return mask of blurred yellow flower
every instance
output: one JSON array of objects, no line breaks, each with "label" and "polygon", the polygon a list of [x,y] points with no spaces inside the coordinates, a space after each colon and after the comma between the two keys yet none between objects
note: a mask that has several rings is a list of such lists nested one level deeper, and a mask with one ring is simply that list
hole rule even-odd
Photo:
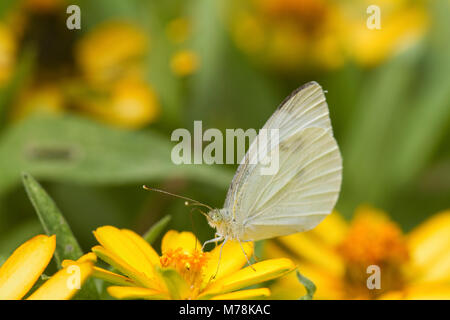
[{"label": "blurred yellow flower", "polygon": [[144,58],[148,48],[148,39],[145,33],[133,25],[125,22],[108,22],[97,27],[79,41],[76,51],[76,57],[83,74],[89,82],[89,89],[93,94],[86,95],[75,95],[77,107],[86,114],[97,119],[123,128],[138,129],[156,120],[160,113],[160,106],[155,93],[151,86],[144,81]]},{"label": "blurred yellow flower", "polygon": [[12,73],[15,64],[16,56],[16,41],[13,34],[7,26],[0,23],[0,87],[7,81],[8,81]]},{"label": "blurred yellow flower", "polygon": [[[162,256],[158,255],[154,249],[141,237],[132,231],[125,229],[120,229],[110,226],[105,226],[97,229],[94,233],[101,246],[97,246],[91,249],[96,255],[124,275],[115,274],[105,270],[96,272],[95,276],[116,284],[107,289],[110,295],[119,299],[250,299],[263,298],[269,296],[270,292],[267,288],[249,289],[240,289],[282,276],[295,268],[294,264],[288,259],[283,258],[263,261],[244,268],[246,259],[239,244],[235,242],[229,242],[224,246],[218,271],[220,245],[210,252],[202,252],[200,243],[192,233],[171,231],[165,234],[162,241]],[[246,242],[243,246],[248,256],[253,253],[253,245]]]},{"label": "blurred yellow flower", "polygon": [[292,72],[299,69],[319,67],[326,69],[333,69],[341,66],[350,58],[365,66],[374,66],[419,40],[426,31],[428,14],[425,3],[421,1],[377,1],[381,14],[381,29],[369,29],[366,23],[370,16],[366,9],[375,3],[367,0],[337,2],[326,0],[250,0],[242,1],[236,0],[231,2],[228,18],[232,36],[237,46],[261,63],[282,71]]},{"label": "blurred yellow flower", "polygon": [[170,62],[172,71],[178,76],[182,77],[190,75],[194,73],[198,69],[199,65],[199,59],[196,53],[190,50],[180,50],[173,55]]},{"label": "blurred yellow flower", "polygon": [[60,8],[64,5],[64,1],[62,0],[25,0],[22,5],[27,9],[30,9],[37,12],[46,12],[54,10],[58,8]]},{"label": "blurred yellow flower", "polygon": [[[333,213],[312,231],[292,235],[267,242],[265,250],[267,257],[289,256],[299,264],[299,270],[316,284],[317,288],[315,298],[322,299],[450,299],[450,210],[437,214],[405,236],[396,224],[389,220],[385,213],[366,206],[357,209],[353,222],[349,226],[338,213]],[[275,283],[271,289],[275,298],[298,298],[297,292],[303,290],[294,277],[284,277]],[[368,289],[367,280],[372,273],[366,270],[371,265],[378,265],[381,271],[381,289]]]},{"label": "blurred yellow flower", "polygon": [[[52,257],[56,246],[56,236],[52,236],[38,235],[27,241],[14,251],[14,252],[0,268],[0,300],[11,300],[22,299],[31,289],[46,268]],[[69,299],[79,290],[75,287],[72,287],[67,285],[73,273],[65,267],[59,271],[43,284],[26,299],[35,300],[56,300]],[[75,263],[80,269],[80,285],[87,279],[92,270],[92,262],[84,261],[80,261]]]},{"label": "blurred yellow flower", "polygon": [[34,112],[41,111],[39,112],[61,113],[64,109],[64,97],[60,88],[56,84],[52,84],[42,84],[33,87],[27,88],[21,92],[15,105],[11,112],[11,116],[12,120],[19,120],[24,118]]},{"label": "blurred yellow flower", "polygon": [[76,49],[76,59],[81,69],[87,80],[96,85],[101,85],[108,84],[130,74],[135,75],[141,75],[143,58],[147,52],[148,46],[148,39],[145,33],[133,25],[123,22],[107,22],[97,27],[80,40]]},{"label": "blurred yellow flower", "polygon": [[292,71],[296,69],[314,66],[333,68],[342,65],[344,54],[340,36],[343,23],[340,9],[336,4],[321,0],[255,0],[237,1],[232,2],[229,18],[229,23],[232,35],[238,47],[250,54],[257,60],[266,65],[282,71]]},{"label": "blurred yellow flower", "polygon": [[368,0],[364,0],[356,7],[353,3],[351,8],[346,8],[345,12],[349,21],[348,26],[348,34],[346,46],[350,55],[360,64],[366,66],[373,66],[378,64],[390,57],[395,55],[403,51],[420,40],[424,35],[428,27],[428,14],[424,1],[387,1],[389,0],[378,1],[377,4],[380,9],[380,29],[369,29],[366,24],[366,20],[369,15],[364,15],[365,19],[361,19],[359,12],[365,12],[366,8],[374,2]]},{"label": "blurred yellow flower", "polygon": [[89,116],[104,122],[112,124],[120,127],[134,129],[140,128],[156,120],[160,113],[160,107],[156,95],[151,86],[139,78],[135,77],[126,77],[117,81],[109,88],[105,90],[101,90],[95,94],[90,95],[78,96],[80,108]]}]

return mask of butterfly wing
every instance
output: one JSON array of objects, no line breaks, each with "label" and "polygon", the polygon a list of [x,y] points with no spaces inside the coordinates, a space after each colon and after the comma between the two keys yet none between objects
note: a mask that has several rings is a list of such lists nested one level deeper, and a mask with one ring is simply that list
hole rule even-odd
[{"label": "butterfly wing", "polygon": [[340,190],[342,171],[342,161],[336,141],[324,128],[305,128],[279,144],[279,163],[280,169],[275,175],[260,175],[256,169],[256,174],[249,175],[240,195],[237,219],[244,227],[243,240],[257,240],[279,236],[312,229],[331,212],[337,200]]},{"label": "butterfly wing", "polygon": [[[225,206],[233,216],[238,224],[243,226],[243,239],[256,240],[280,236],[313,228],[333,209],[339,193],[342,173],[342,161],[337,144],[333,136],[324,94],[318,83],[312,82],[295,91],[277,110],[262,129],[279,129],[279,143],[278,148],[259,150],[256,142],[252,143],[234,178],[225,202]],[[274,157],[274,152],[278,152],[280,169],[275,175],[261,175],[262,164],[255,158],[263,154],[263,158]]]},{"label": "butterfly wing", "polygon": [[[297,89],[279,105],[279,106],[263,127],[263,129],[279,129],[279,140],[282,141],[290,136],[303,129],[309,127],[320,127],[332,132],[327,103],[322,88],[315,82],[310,82]],[[234,206],[237,198],[237,194],[243,186],[247,176],[256,168],[255,159],[258,155],[257,144],[255,140],[250,146],[244,158],[238,168],[228,191],[224,206],[226,208],[230,208]]]}]

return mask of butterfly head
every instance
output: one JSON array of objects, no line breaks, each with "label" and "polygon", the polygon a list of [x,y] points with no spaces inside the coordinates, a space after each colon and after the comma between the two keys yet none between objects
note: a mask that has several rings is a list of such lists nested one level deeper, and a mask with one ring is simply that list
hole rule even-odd
[{"label": "butterfly head", "polygon": [[211,227],[215,227],[215,228],[223,222],[223,218],[221,214],[219,209],[214,209],[210,211],[209,211],[207,215],[208,222]]},{"label": "butterfly head", "polygon": [[218,231],[221,230],[228,221],[226,213],[224,209],[214,209],[210,211],[209,211],[207,215],[208,222],[210,226],[217,229]]}]

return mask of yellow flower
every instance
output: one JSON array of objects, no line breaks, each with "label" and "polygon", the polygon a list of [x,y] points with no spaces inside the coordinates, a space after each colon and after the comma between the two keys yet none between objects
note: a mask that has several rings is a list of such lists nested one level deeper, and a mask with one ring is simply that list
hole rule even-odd
[{"label": "yellow flower", "polygon": [[89,83],[87,88],[90,94],[86,95],[76,93],[74,97],[77,101],[76,105],[86,114],[100,120],[123,128],[138,129],[156,120],[160,112],[160,107],[155,93],[151,86],[144,81],[144,60],[148,47],[148,39],[145,33],[133,25],[123,22],[109,22],[99,26],[85,36],[78,44],[76,51],[76,58],[83,74]]},{"label": "yellow flower", "polygon": [[[366,206],[357,209],[355,217],[349,226],[338,213],[333,213],[316,228],[311,231],[280,238],[267,243],[265,250],[268,257],[288,256],[298,262],[300,271],[317,285],[316,298],[323,299],[450,299],[450,211],[445,211],[434,216],[405,236],[398,226],[388,218],[385,213]],[[294,278],[285,277],[279,280],[272,288],[275,296],[279,298],[296,298],[292,293],[304,289],[296,283]],[[368,289],[367,280],[374,273],[366,268],[374,264],[380,268],[381,289]]]},{"label": "yellow flower", "polygon": [[95,91],[95,94],[87,95],[79,95],[75,97],[80,109],[89,116],[94,118],[120,127],[134,129],[140,128],[156,120],[160,113],[160,107],[155,93],[150,85],[138,77],[126,77],[117,81],[108,89]]},{"label": "yellow flower", "polygon": [[76,59],[84,75],[92,84],[99,85],[109,84],[126,75],[140,75],[142,69],[143,57],[147,53],[148,41],[146,34],[139,29],[132,25],[124,22],[109,22],[99,26],[82,38],[76,49]]},{"label": "yellow flower", "polygon": [[199,60],[197,55],[195,52],[188,50],[182,50],[175,53],[171,59],[171,68],[175,75],[182,77],[190,75],[194,73],[198,69],[199,65]]},{"label": "yellow flower", "polygon": [[[14,251],[14,252],[0,268],[0,300],[22,299],[30,290],[46,268],[52,257],[56,246],[56,236],[52,236],[38,235],[27,241]],[[73,275],[73,271],[67,268],[63,268],[54,275],[29,296],[27,299],[36,300],[70,299],[78,290],[75,286],[69,286],[68,283]],[[80,281],[80,285],[85,281],[90,274],[92,269],[92,262],[86,261],[80,261],[75,263],[79,269]]]},{"label": "yellow flower", "polygon": [[231,35],[237,46],[261,63],[277,70],[291,72],[302,69],[314,67],[333,69],[340,67],[349,59],[354,59],[363,66],[373,66],[415,43],[423,36],[428,26],[428,13],[424,1],[403,0],[399,1],[378,0],[376,4],[380,9],[381,29],[369,29],[366,24],[371,15],[366,10],[373,2],[365,0],[347,2],[343,1],[339,2],[326,0],[236,0],[231,2],[228,17]]},{"label": "yellow flower", "polygon": [[342,19],[341,9],[337,4],[322,0],[254,0],[240,1],[236,0],[231,2],[230,14],[228,18],[232,36],[238,47],[249,54],[255,59],[261,63],[277,70],[290,72],[296,69],[311,67],[337,68],[343,64],[345,52],[341,42],[342,27],[344,23]]},{"label": "yellow flower", "polygon": [[12,73],[15,64],[16,56],[16,41],[10,29],[6,26],[0,23],[0,87],[7,81],[8,81]]},{"label": "yellow flower", "polygon": [[[97,229],[94,234],[101,245],[91,249],[97,256],[119,271],[121,275],[97,268],[93,275],[117,285],[107,288],[109,295],[119,299],[250,299],[261,298],[269,296],[270,292],[267,288],[249,289],[239,290],[283,275],[296,268],[290,259],[283,258],[267,260],[242,268],[247,262],[238,242],[229,242],[224,246],[218,271],[220,245],[209,252],[202,252],[200,243],[192,233],[171,231],[165,234],[162,241],[162,256],[158,255],[154,249],[141,237],[132,231],[125,229],[120,229],[110,226],[105,226]],[[247,255],[251,255],[253,251],[253,245],[249,243],[242,243]]]},{"label": "yellow flower", "polygon": [[56,9],[60,9],[64,4],[63,0],[25,0],[23,4],[24,7],[33,11],[43,13],[56,10]]},{"label": "yellow flower", "polygon": [[[348,19],[348,34],[346,46],[350,55],[360,64],[366,66],[373,66],[378,64],[390,57],[405,50],[422,38],[428,28],[429,19],[427,10],[423,1],[392,1],[386,0],[377,2],[377,5],[380,9],[380,29],[368,29],[365,20],[362,24],[359,12],[364,12],[369,5],[373,4],[372,1],[365,0],[356,6],[352,3],[352,8],[345,9]],[[366,19],[370,16],[367,13]]]},{"label": "yellow flower", "polygon": [[27,88],[20,93],[16,104],[11,113],[11,118],[14,120],[22,119],[34,112],[41,111],[52,113],[61,113],[64,109],[64,97],[61,89],[56,84],[52,84],[41,84],[38,86]]}]

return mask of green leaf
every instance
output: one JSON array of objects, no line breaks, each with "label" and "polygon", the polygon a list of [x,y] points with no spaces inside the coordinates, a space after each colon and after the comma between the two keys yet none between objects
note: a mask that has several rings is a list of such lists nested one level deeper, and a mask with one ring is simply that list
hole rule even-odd
[{"label": "green leaf", "polygon": [[[81,257],[83,253],[69,226],[58,208],[54,202],[46,192],[32,176],[26,173],[22,173],[22,180],[29,198],[38,215],[40,221],[47,235],[56,235],[56,247],[54,256],[58,267],[60,270],[62,261],[66,259],[75,260]],[[94,299],[98,297],[98,293],[93,282],[88,280],[81,291],[77,295],[78,298]]]},{"label": "green leaf", "polygon": [[437,151],[439,144],[445,137],[448,127],[450,115],[450,83],[449,79],[450,69],[450,44],[448,40],[450,36],[450,21],[447,14],[450,9],[450,3],[444,0],[432,2],[433,22],[428,41],[427,49],[429,53],[425,62],[425,71],[421,76],[420,81],[422,85],[419,92],[412,100],[408,111],[401,120],[403,129],[398,139],[392,141],[392,150],[398,154],[391,163],[389,175],[393,178],[391,183],[395,183],[398,189],[404,188],[412,181],[429,162]]},{"label": "green leaf", "polygon": [[423,46],[418,45],[394,58],[372,71],[362,87],[358,101],[348,124],[346,135],[342,141],[342,152],[345,158],[345,178],[343,184],[343,193],[352,195],[346,199],[343,212],[353,212],[352,208],[362,202],[367,202],[381,207],[392,190],[387,189],[389,177],[386,167],[394,154],[386,152],[387,145],[398,133],[399,123],[403,123],[408,106],[405,102],[409,94],[409,89],[416,73],[418,61],[423,54]]},{"label": "green leaf", "polygon": [[167,226],[171,219],[171,215],[167,215],[161,219],[152,226],[143,236],[143,237],[148,243],[153,244],[153,243],[163,231]]},{"label": "green leaf", "polygon": [[183,299],[188,296],[190,290],[188,285],[184,279],[180,275],[176,270],[169,268],[161,268],[157,267],[157,271],[159,275],[164,281],[172,299],[177,300]]},{"label": "green leaf", "polygon": [[0,171],[2,175],[0,182],[0,195],[15,186],[18,181],[21,172],[25,171],[40,179],[81,184],[100,185],[119,185],[149,182],[151,180],[173,178],[184,178],[204,182],[222,189],[230,183],[232,176],[231,171],[216,166],[200,165],[175,165],[171,160],[172,143],[169,137],[162,137],[153,132],[133,132],[121,130],[97,123],[83,118],[70,115],[58,116],[42,115],[29,118],[10,128],[0,139]]},{"label": "green leaf", "polygon": [[61,268],[61,262],[66,259],[75,260],[81,257],[83,253],[70,228],[56,205],[46,192],[32,176],[26,173],[22,173],[22,180],[29,198],[31,201],[36,211],[40,221],[47,235],[56,235],[57,239],[57,243],[55,253],[55,257],[57,262],[58,268]]},{"label": "green leaf", "polygon": [[300,297],[299,300],[312,300],[313,298],[313,296],[316,290],[316,287],[314,283],[310,280],[304,276],[298,271],[296,271],[296,273],[298,280],[305,288],[307,292],[304,296]]},{"label": "green leaf", "polygon": [[208,90],[212,84],[216,82],[217,73],[220,67],[225,36],[225,32],[220,16],[220,10],[222,5],[222,1],[205,1],[197,0],[192,2],[190,10],[190,17],[193,22],[193,31],[197,36],[193,37],[191,45],[194,51],[200,55],[200,59],[202,66],[193,79],[193,94],[195,97],[194,106],[199,105],[204,109],[211,104],[207,102],[210,97],[211,92]]},{"label": "green leaf", "polygon": [[9,12],[13,7],[15,3],[15,1],[13,0],[2,0],[0,3],[0,18],[4,18]]}]

